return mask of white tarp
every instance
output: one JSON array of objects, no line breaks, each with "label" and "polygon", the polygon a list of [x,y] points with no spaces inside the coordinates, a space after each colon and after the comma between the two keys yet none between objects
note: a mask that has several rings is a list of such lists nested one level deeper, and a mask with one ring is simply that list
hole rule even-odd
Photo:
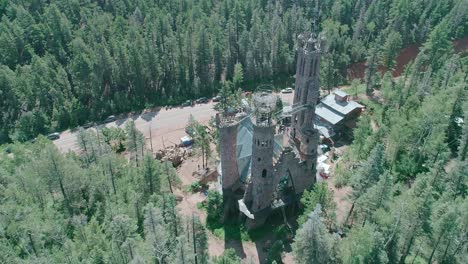
[{"label": "white tarp", "polygon": [[326,155],[322,155],[318,157],[317,162],[319,164],[320,164],[326,161],[328,158]]},{"label": "white tarp", "polygon": [[254,219],[254,215],[249,211],[247,207],[243,201],[243,199],[239,200],[238,199],[239,209],[240,211],[245,214],[248,218],[253,219]]},{"label": "white tarp", "polygon": [[326,174],[329,174],[330,166],[329,164],[323,163],[319,163],[318,167],[319,171],[322,169],[324,170],[322,171]]}]

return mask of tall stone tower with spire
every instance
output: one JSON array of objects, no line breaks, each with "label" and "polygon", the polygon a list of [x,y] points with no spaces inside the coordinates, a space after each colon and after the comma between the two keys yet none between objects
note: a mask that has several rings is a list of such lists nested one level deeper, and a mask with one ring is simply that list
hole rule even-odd
[{"label": "tall stone tower with spire", "polygon": [[302,34],[298,36],[297,60],[296,73],[295,92],[293,104],[299,106],[306,106],[305,110],[295,113],[292,118],[292,129],[291,136],[298,149],[302,160],[308,163],[307,167],[311,170],[314,176],[316,170],[317,150],[319,139],[319,132],[314,128],[315,110],[316,105],[319,99],[320,89],[320,61],[321,55],[324,51],[324,44],[325,38],[320,34],[311,33],[307,38]]},{"label": "tall stone tower with spire", "polygon": [[248,113],[232,119],[228,118],[218,119],[221,161],[219,183],[223,196],[225,207],[224,219],[232,217],[229,213],[237,210],[241,213],[239,219],[244,222],[247,229],[253,229],[265,224],[274,211],[282,211],[285,217],[286,213],[285,208],[294,208],[305,190],[313,186],[316,181],[317,148],[319,141],[319,132],[314,126],[315,108],[319,98],[320,81],[319,76],[321,55],[324,51],[324,37],[320,34],[311,33],[306,36],[300,35],[298,39],[295,92],[292,109],[292,122],[289,134],[277,129],[277,120],[282,119],[276,108],[277,97],[270,92],[262,91],[252,95],[252,106]]}]

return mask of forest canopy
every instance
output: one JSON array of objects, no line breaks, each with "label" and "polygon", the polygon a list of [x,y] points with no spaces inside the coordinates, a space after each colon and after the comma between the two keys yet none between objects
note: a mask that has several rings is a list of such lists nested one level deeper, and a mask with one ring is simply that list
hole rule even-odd
[{"label": "forest canopy", "polygon": [[0,79],[1,95],[0,142],[15,140],[24,141],[34,138],[38,134],[75,127],[91,120],[101,120],[107,115],[139,110],[146,107],[180,103],[186,99],[213,95],[220,89],[222,80],[232,80],[236,63],[245,71],[243,84],[271,81],[276,78],[287,78],[294,74],[296,36],[314,27],[326,32],[329,52],[322,61],[322,85],[328,89],[347,82],[347,68],[351,63],[365,60],[368,56],[380,57],[377,61],[386,67],[392,67],[399,49],[411,43],[423,43],[435,27],[442,22],[447,25],[438,33],[441,38],[435,45],[444,45],[443,41],[464,36],[467,30],[466,1],[457,0],[439,1],[409,1],[397,0],[365,1],[361,0],[317,1],[310,0],[294,1],[238,0],[234,1],[192,0],[156,1],[134,0],[93,1],[89,0],[49,1],[0,0],[0,29]]},{"label": "forest canopy", "polygon": [[[106,116],[159,105],[176,104],[186,99],[217,94],[229,95],[237,101],[240,88],[260,82],[274,82],[294,75],[296,35],[314,28],[327,34],[327,52],[321,60],[321,83],[324,90],[351,83],[352,89],[362,88],[366,109],[353,132],[353,142],[337,163],[334,178],[325,184],[316,184],[304,193],[291,250],[297,263],[468,263],[468,125],[464,124],[468,110],[467,90],[468,62],[466,53],[454,54],[452,41],[468,36],[468,1],[462,0],[309,0],[219,0],[114,0],[110,1],[72,0],[42,1],[0,0],[0,142],[15,142],[0,146],[0,263],[241,263],[233,249],[213,258],[209,255],[207,230],[198,217],[183,216],[177,209],[172,187],[181,188],[175,170],[148,153],[144,137],[131,120],[124,128],[78,129],[76,134],[80,152],[63,154],[48,140],[40,135],[34,143],[26,142],[42,133],[74,127]],[[420,52],[397,79],[391,73],[399,50],[411,44],[420,45]],[[349,208],[342,223],[338,222],[337,207],[329,184],[349,189]],[[208,201],[208,220],[219,219],[222,195]],[[348,80],[348,68],[355,62],[365,63],[363,80]],[[268,263],[280,262],[283,245],[280,240],[268,254]],[[200,136],[206,144],[210,138]]]}]

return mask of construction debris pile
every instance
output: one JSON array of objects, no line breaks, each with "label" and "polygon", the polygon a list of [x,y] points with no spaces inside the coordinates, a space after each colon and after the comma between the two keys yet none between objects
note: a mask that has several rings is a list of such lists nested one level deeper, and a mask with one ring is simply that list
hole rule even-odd
[{"label": "construction debris pile", "polygon": [[158,160],[167,160],[171,162],[174,167],[177,167],[181,165],[183,161],[192,155],[192,150],[190,149],[184,148],[177,146],[170,146],[163,149],[158,150],[155,154],[155,158]]},{"label": "construction debris pile", "polygon": [[193,172],[192,176],[193,176],[199,179],[200,183],[204,184],[208,184],[209,182],[213,182],[217,180],[218,174],[216,167],[211,167],[213,168],[202,168],[198,170]]}]

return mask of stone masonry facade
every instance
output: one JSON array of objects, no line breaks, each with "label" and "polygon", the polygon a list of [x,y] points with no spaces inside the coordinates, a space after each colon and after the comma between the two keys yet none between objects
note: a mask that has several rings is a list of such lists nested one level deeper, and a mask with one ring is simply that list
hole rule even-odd
[{"label": "stone masonry facade", "polygon": [[[224,218],[241,216],[249,230],[262,226],[273,210],[296,203],[300,200],[302,193],[316,182],[316,173],[317,151],[319,140],[319,133],[314,127],[315,107],[319,99],[319,79],[320,59],[324,45],[324,39],[321,34],[317,35],[313,33],[306,36],[301,34],[298,38],[297,59],[295,89],[291,127],[277,133],[278,127],[274,117],[276,101],[276,96],[266,92],[260,92],[253,95],[253,112],[247,116],[239,117],[216,117],[219,130],[220,162],[219,170],[220,176],[219,183],[223,196],[225,209]],[[252,123],[251,144],[251,155],[247,167],[248,175],[241,175],[238,162],[239,148],[237,132],[239,128],[241,118],[250,118]]]}]

